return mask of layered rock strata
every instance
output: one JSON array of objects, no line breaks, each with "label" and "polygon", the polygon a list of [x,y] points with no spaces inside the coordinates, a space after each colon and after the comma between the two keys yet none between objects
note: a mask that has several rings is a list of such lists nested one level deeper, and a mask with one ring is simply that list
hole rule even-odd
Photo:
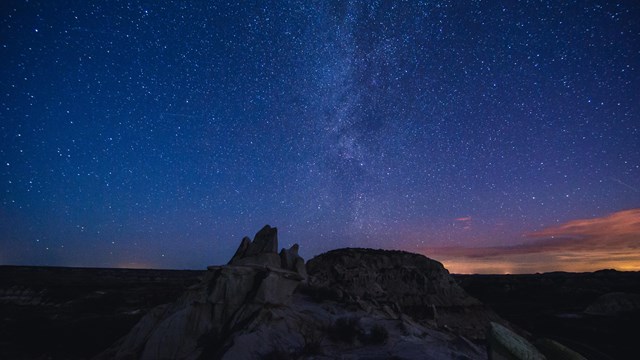
[{"label": "layered rock strata", "polygon": [[[435,325],[431,322],[416,321],[402,311],[412,311],[419,315],[423,304],[433,316],[436,306],[476,304],[448,276],[441,264],[423,257],[418,260],[408,253],[348,249],[327,254],[314,260],[308,276],[304,261],[298,253],[298,244],[278,252],[277,229],[266,226],[251,240],[244,238],[228,265],[209,267],[199,284],[194,285],[175,302],[157,307],[145,315],[127,335],[97,357],[103,359],[323,359],[349,358],[386,359],[391,358],[414,359],[486,359],[486,350],[450,328]],[[429,298],[427,303],[421,297]]]},{"label": "layered rock strata", "polygon": [[97,358],[134,359],[196,359],[205,355],[220,356],[222,350],[227,342],[233,340],[231,335],[241,330],[267,308],[287,305],[298,284],[305,279],[304,261],[297,253],[297,245],[278,254],[277,229],[267,225],[256,234],[253,241],[244,238],[228,266],[210,266],[199,284],[193,286],[173,304],[166,304],[152,310],[121,340]]},{"label": "layered rock strata", "polygon": [[484,339],[489,321],[503,321],[494,313],[477,300],[466,293],[449,274],[441,263],[421,255],[402,251],[363,249],[352,248],[333,250],[312,259],[307,264],[311,285],[330,289],[344,301],[377,307],[386,307],[428,324],[450,329],[469,338]]}]

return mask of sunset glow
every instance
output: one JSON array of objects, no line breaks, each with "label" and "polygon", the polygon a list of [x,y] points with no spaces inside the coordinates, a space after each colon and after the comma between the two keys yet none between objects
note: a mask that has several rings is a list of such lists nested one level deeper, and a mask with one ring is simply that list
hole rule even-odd
[{"label": "sunset glow", "polygon": [[557,270],[579,271],[607,267],[637,269],[638,212],[640,208],[640,52],[638,46],[640,7],[636,2],[538,2],[419,1],[155,2],[27,1],[3,2],[0,66],[0,264],[62,266],[148,266],[173,269],[201,269],[228,261],[241,239],[267,224],[278,227],[283,245],[300,244],[300,255],[308,259],[330,250],[347,247],[399,249],[432,255],[457,272],[531,272]]},{"label": "sunset glow", "polygon": [[599,218],[574,220],[563,224],[527,234],[531,240],[518,245],[510,246],[478,247],[436,247],[422,250],[423,254],[441,261],[453,273],[528,273],[558,271],[583,272],[604,269],[614,269],[622,271],[640,271],[640,209],[630,209]]}]

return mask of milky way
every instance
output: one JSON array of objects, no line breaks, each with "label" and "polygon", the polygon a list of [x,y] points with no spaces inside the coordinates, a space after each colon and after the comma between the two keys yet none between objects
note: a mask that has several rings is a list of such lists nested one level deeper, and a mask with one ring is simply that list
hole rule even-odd
[{"label": "milky way", "polygon": [[635,1],[617,2],[498,1],[372,2],[282,1],[259,4],[128,2],[12,1],[2,6],[0,29],[0,263],[81,266],[137,266],[193,269],[227,261],[243,235],[251,235],[265,224],[279,227],[282,247],[298,242],[306,258],[333,248],[351,246],[415,250],[443,247],[506,247],[530,242],[528,235],[578,219],[599,218],[640,205],[640,6]]}]

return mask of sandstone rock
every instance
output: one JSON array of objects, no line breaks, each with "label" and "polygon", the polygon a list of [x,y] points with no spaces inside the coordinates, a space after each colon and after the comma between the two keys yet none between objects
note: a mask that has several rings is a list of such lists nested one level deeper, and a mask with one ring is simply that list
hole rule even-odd
[{"label": "sandstone rock", "polygon": [[420,307],[424,304],[442,306],[479,304],[479,302],[466,294],[449,275],[448,271],[438,262],[421,255],[398,251],[392,251],[365,249],[341,249],[328,252],[310,260],[307,265],[309,274],[313,276],[314,284],[321,285],[328,285],[340,288],[355,296],[396,302],[405,310],[410,310],[414,307]]},{"label": "sandstone rock", "polygon": [[371,303],[376,307],[387,305],[420,321],[445,326],[467,337],[482,339],[486,334],[486,328],[490,321],[503,321],[495,314],[465,292],[455,281],[441,263],[421,255],[400,251],[393,251],[366,249],[340,249],[325,253],[310,260],[307,264],[311,285],[321,288],[333,288],[343,292],[346,300],[356,303],[362,308],[365,302]]},{"label": "sandstone rock", "polygon": [[535,348],[532,344],[522,337],[516,334],[502,325],[491,322],[489,332],[487,337],[489,358],[491,360],[544,360],[547,358]]},{"label": "sandstone rock", "polygon": [[[314,259],[310,267],[319,278],[310,280],[323,286],[305,284],[308,293],[324,294],[329,288],[332,300],[319,302],[297,289],[307,275],[304,261],[298,254],[298,244],[277,254],[277,229],[265,226],[250,243],[248,238],[243,239],[230,264],[225,266],[210,266],[199,284],[191,287],[174,303],[158,307],[150,312],[122,339],[100,355],[96,359],[235,359],[294,358],[300,359],[374,358],[438,359],[445,358],[486,359],[486,351],[449,330],[441,331],[424,322],[416,322],[401,312],[406,309],[415,309],[428,302],[438,306],[476,304],[450,278],[441,264],[416,254],[347,249]],[[350,332],[350,342],[345,342],[329,333],[344,318],[359,318]],[[430,306],[427,312],[436,312]]]},{"label": "sandstone rock", "polygon": [[263,266],[275,269],[283,269],[298,273],[303,279],[307,279],[307,274],[304,259],[298,255],[299,245],[295,244],[289,249],[282,249],[278,255],[277,251],[278,245],[277,232],[277,228],[266,225],[255,235],[253,242],[247,237],[243,238],[236,252],[228,264],[231,265],[254,266]]},{"label": "sandstone rock", "polygon": [[247,237],[243,237],[239,246],[232,258],[229,262],[228,264],[231,264],[235,261],[240,259],[244,257],[251,242],[251,240]]},{"label": "sandstone rock", "polygon": [[294,271],[299,274],[305,279],[309,278],[308,277],[308,276],[304,260],[302,257],[298,257],[294,262]]},{"label": "sandstone rock", "polygon": [[299,245],[298,244],[294,244],[290,249],[282,249],[279,255],[280,255],[282,268],[286,269],[291,270],[294,268],[294,264],[295,258],[299,257],[298,253],[299,249]]},{"label": "sandstone rock", "polygon": [[223,266],[221,267],[210,267],[200,285],[189,290],[174,304],[157,308],[146,315],[141,320],[124,339],[97,358],[129,359],[134,354],[141,354],[135,358],[146,359],[191,359],[199,357],[206,348],[202,343],[214,344],[224,341],[231,333],[231,329],[240,328],[258,312],[266,306],[284,306],[289,302],[296,287],[302,279],[297,273],[264,267],[246,266]]},{"label": "sandstone rock", "polygon": [[255,255],[262,253],[277,253],[278,249],[277,228],[273,228],[266,224],[255,236],[253,241],[249,245],[244,256],[247,257]]},{"label": "sandstone rock", "polygon": [[127,359],[131,357],[145,359],[192,359],[200,357],[207,349],[221,350],[214,345],[224,343],[233,333],[261,314],[263,309],[275,306],[286,306],[299,283],[305,278],[307,272],[298,270],[301,265],[304,271],[304,261],[297,253],[298,245],[282,252],[287,266],[283,269],[283,258],[277,254],[277,229],[267,225],[257,233],[252,243],[245,236],[228,266],[209,266],[200,284],[193,286],[173,304],[159,307],[149,313],[132,329],[130,333],[112,348],[101,354],[99,358]]},{"label": "sandstone rock", "polygon": [[120,340],[118,344],[103,358],[117,358],[122,359],[135,358],[137,354],[136,350],[142,348],[162,319],[166,316],[169,304],[161,305],[153,309],[142,318],[146,321],[140,321],[133,327],[128,336]]},{"label": "sandstone rock", "polygon": [[231,265],[245,265],[264,266],[272,268],[277,269],[281,268],[281,262],[280,258],[277,253],[260,253],[258,254],[237,259],[232,262]]},{"label": "sandstone rock", "polygon": [[298,255],[299,245],[295,244],[289,249],[282,249],[279,255],[281,262],[281,267],[284,269],[296,272],[306,279],[307,277],[307,273],[304,261],[302,257]]},{"label": "sandstone rock", "polygon": [[540,350],[548,359],[559,360],[586,360],[586,358],[569,348],[557,342],[550,339],[539,339],[534,344],[538,350]]}]

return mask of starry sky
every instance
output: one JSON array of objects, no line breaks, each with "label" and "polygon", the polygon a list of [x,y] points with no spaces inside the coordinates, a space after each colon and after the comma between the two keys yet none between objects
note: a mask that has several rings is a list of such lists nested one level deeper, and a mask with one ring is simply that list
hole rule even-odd
[{"label": "starry sky", "polygon": [[559,270],[583,271],[603,267],[640,271],[640,230],[640,4],[636,1],[238,1],[50,1],[4,0],[0,12],[0,264],[175,268],[199,268],[228,261],[244,235],[251,236],[265,224],[278,227],[281,247],[299,243],[306,259],[330,249],[350,246],[409,250],[439,259],[453,272],[529,272]]}]

